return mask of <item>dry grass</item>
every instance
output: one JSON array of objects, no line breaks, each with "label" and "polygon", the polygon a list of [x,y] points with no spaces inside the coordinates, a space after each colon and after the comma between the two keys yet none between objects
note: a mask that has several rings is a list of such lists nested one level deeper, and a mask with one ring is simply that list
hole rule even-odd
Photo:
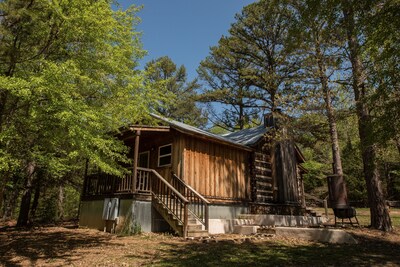
[{"label": "dry grass", "polygon": [[[369,208],[356,208],[357,213],[357,217],[361,226],[366,227],[370,225],[370,212]],[[393,227],[398,228],[400,228],[400,209],[398,208],[391,208],[390,210],[390,214],[392,222]],[[313,211],[314,210],[321,214],[324,214],[325,212],[324,208],[313,208]],[[332,209],[328,209],[328,217],[334,220],[333,210]]]},{"label": "dry grass", "polygon": [[369,266],[373,265],[388,266],[400,266],[400,234],[397,230],[391,234],[385,234],[364,228],[348,229],[360,243],[356,245],[339,245],[315,243],[293,238],[271,237],[260,239],[251,239],[236,235],[217,236],[212,242],[187,241],[182,238],[159,234],[146,234],[129,237],[120,237],[94,230],[74,228],[74,224],[65,226],[41,227],[29,229],[17,229],[13,227],[6,227],[0,228],[0,266],[189,266],[297,266]]}]

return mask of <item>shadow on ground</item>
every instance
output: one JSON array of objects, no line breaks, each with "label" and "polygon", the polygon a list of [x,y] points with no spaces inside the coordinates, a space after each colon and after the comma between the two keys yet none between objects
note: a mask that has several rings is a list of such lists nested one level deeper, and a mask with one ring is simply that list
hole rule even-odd
[{"label": "shadow on ground", "polygon": [[360,231],[353,233],[360,242],[356,245],[338,245],[307,242],[296,239],[273,237],[262,240],[258,240],[239,243],[224,236],[217,242],[204,243],[196,241],[187,241],[183,239],[164,235],[151,234],[128,237],[118,237],[93,230],[81,229],[70,229],[59,227],[38,228],[34,230],[15,229],[15,228],[0,229],[0,265],[9,266],[21,265],[25,266],[46,265],[54,266],[67,265],[92,266],[180,266],[184,267],[207,266],[348,266],[400,266],[400,237],[399,233],[383,236],[381,232],[367,232]]},{"label": "shadow on ground", "polygon": [[[112,236],[103,234],[95,235],[90,235],[79,233],[73,230],[59,227],[52,228],[24,229],[11,228],[13,227],[0,230],[0,265],[3,264],[6,266],[24,265],[28,264],[34,266],[39,259],[50,261],[59,259],[63,259],[65,263],[71,264],[74,261],[79,260],[80,256],[72,253],[77,248],[81,249],[100,246],[106,246]],[[41,229],[46,229],[45,231]]]},{"label": "shadow on ground", "polygon": [[231,242],[205,243],[186,243],[185,245],[171,244],[159,253],[161,255],[155,265],[170,266],[186,266],[190,267],[199,266],[375,266],[379,265],[400,266],[400,244],[396,243],[363,237],[359,244],[355,245],[339,245],[315,243],[295,244],[290,244],[272,239],[264,242],[258,242],[254,243],[248,242],[239,244]]}]

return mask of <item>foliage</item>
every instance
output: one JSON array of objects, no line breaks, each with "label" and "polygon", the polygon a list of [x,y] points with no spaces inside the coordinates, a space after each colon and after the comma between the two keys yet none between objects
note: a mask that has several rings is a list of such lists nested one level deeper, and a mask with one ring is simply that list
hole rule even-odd
[{"label": "foliage", "polygon": [[[0,2],[0,52],[0,173],[2,177],[8,177],[6,183],[19,176],[23,179],[25,200],[29,201],[32,182],[38,182],[41,178],[36,176],[39,170],[47,174],[47,181],[59,181],[70,173],[82,170],[85,159],[105,172],[122,175],[124,170],[119,163],[129,161],[125,155],[126,147],[109,132],[116,132],[120,126],[129,122],[138,121],[146,115],[150,107],[156,106],[159,93],[146,85],[142,73],[135,69],[144,53],[141,47],[139,36],[135,29],[138,20],[135,14],[139,9],[133,6],[125,10],[114,10],[110,7],[113,1],[72,0],[62,1],[34,1],[8,0]],[[33,167],[33,172],[27,173],[27,166]],[[23,207],[29,208],[29,203],[24,203]]]},{"label": "foliage", "polygon": [[[390,219],[385,204],[385,197],[381,188],[382,172],[378,144],[383,148],[388,147],[395,143],[400,154],[399,117],[398,59],[399,25],[395,17],[400,6],[397,0],[367,1],[350,1],[330,0],[324,1],[304,0],[300,1],[259,1],[245,7],[232,25],[228,36],[223,36],[216,47],[211,48],[210,56],[203,61],[199,71],[200,76],[212,87],[205,95],[210,101],[220,100],[234,90],[247,90],[245,99],[253,98],[264,107],[273,111],[278,107],[283,108],[284,113],[291,114],[299,120],[298,138],[314,151],[310,153],[311,159],[307,164],[311,170],[306,179],[308,189],[315,188],[333,161],[334,173],[341,174],[345,171],[352,197],[364,200],[367,194],[371,210],[371,226],[385,230],[391,230]],[[337,110],[349,117],[356,115],[357,119],[351,128],[357,125],[358,140],[353,140],[353,136],[342,150],[347,162],[341,164],[340,147],[345,141],[339,130],[336,114]],[[317,131],[308,133],[301,121],[305,118],[312,118],[312,112],[316,115],[309,128]],[[326,152],[326,145],[330,145],[332,150],[332,159],[326,156],[316,159],[320,151]],[[325,141],[329,138],[318,126],[329,126],[330,142]],[[237,105],[241,99],[240,94],[234,94],[236,102],[228,102]],[[344,105],[340,102],[344,99],[352,99]],[[325,114],[328,120],[318,117]]]},{"label": "foliage", "polygon": [[197,90],[199,86],[196,80],[191,81],[187,81],[187,76],[185,67],[182,64],[178,69],[176,65],[169,57],[165,56],[148,62],[145,67],[149,85],[162,91],[165,91],[165,96],[162,100],[161,105],[155,110],[164,116],[187,124],[197,126],[205,126],[206,120],[201,109],[196,104]]},{"label": "foliage", "polygon": [[53,188],[49,188],[44,192],[37,210],[36,218],[30,218],[32,219],[36,219],[34,220],[42,223],[53,223],[57,221],[58,219],[58,209],[57,205],[58,197],[58,188],[51,187]]},{"label": "foliage", "polygon": [[400,38],[400,34],[398,30],[400,26],[399,20],[397,18],[400,8],[400,3],[396,0],[391,0],[387,1],[383,1],[378,5],[376,5],[364,22],[365,26],[365,32],[367,36],[365,54],[370,61],[368,68],[369,82],[371,87],[376,88],[371,98],[371,103],[374,107],[375,118],[374,123],[375,135],[378,136],[377,141],[383,143],[392,140],[400,140],[400,90],[399,86],[400,82],[400,67],[398,63],[400,59],[400,50],[399,46]]},{"label": "foliage", "polygon": [[121,229],[119,234],[123,235],[124,236],[138,235],[142,233],[142,231],[140,223],[138,223],[132,211],[129,211],[128,215],[125,218],[123,222],[122,229]]},{"label": "foliage", "polygon": [[210,56],[203,60],[198,70],[200,77],[205,81],[208,88],[204,90],[202,97],[204,101],[221,103],[223,111],[213,117],[214,123],[229,130],[241,129],[248,126],[253,126],[258,118],[257,113],[274,110],[279,108],[288,109],[293,106],[293,98],[295,89],[292,85],[298,66],[298,58],[293,56],[289,38],[289,30],[293,21],[293,12],[287,1],[268,1],[262,0],[244,7],[241,13],[236,15],[236,21],[231,26],[228,36],[223,36],[219,41],[217,46],[211,48]]},{"label": "foliage", "polygon": [[211,110],[209,119],[213,124],[218,126],[227,130],[231,130],[243,129],[254,125],[260,111],[260,104],[257,100],[257,96],[256,91],[253,86],[249,86],[243,74],[243,70],[249,65],[228,48],[223,45],[220,40],[221,46],[216,46],[211,48],[210,55],[200,63],[198,70],[199,76],[205,83],[205,87],[202,91],[199,97],[199,101],[210,103],[217,103],[222,112],[213,112],[211,104],[209,110]]}]

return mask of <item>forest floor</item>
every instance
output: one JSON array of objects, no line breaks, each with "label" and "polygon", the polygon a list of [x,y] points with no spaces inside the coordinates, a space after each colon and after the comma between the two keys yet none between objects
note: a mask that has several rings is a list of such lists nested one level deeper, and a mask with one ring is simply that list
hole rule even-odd
[{"label": "forest floor", "polygon": [[[248,237],[237,235],[218,235],[207,241],[189,240],[164,234],[149,233],[132,236],[119,236],[91,229],[77,228],[77,224],[73,222],[56,225],[37,226],[26,229],[19,229],[14,227],[15,222],[0,223],[0,266],[191,266],[317,266],[400,266],[400,225],[396,224],[394,232],[389,234],[363,227],[343,229],[353,235],[359,243],[355,245],[326,244],[306,241],[295,238],[285,238],[277,236],[265,237]],[[400,210],[396,209],[390,213],[396,223],[400,217]]]}]

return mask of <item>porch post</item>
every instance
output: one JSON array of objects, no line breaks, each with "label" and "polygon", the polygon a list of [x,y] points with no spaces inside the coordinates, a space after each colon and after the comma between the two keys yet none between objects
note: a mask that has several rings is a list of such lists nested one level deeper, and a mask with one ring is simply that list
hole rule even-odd
[{"label": "porch post", "polygon": [[136,189],[137,179],[137,172],[138,162],[139,144],[140,134],[141,134],[140,130],[136,130],[135,133],[134,153],[133,168],[133,178],[132,191],[135,192],[136,192],[137,188]]}]

